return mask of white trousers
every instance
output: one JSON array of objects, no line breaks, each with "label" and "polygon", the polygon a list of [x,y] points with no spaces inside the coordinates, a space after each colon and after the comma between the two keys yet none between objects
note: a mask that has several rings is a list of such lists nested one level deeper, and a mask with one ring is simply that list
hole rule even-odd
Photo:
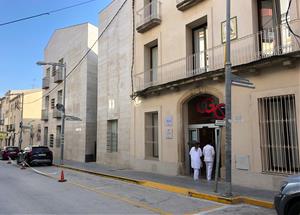
[{"label": "white trousers", "polygon": [[193,177],[195,181],[198,180],[199,180],[199,173],[200,169],[194,169],[194,177]]},{"label": "white trousers", "polygon": [[206,164],[206,172],[207,180],[210,181],[211,179],[212,172],[213,166],[213,161],[211,162],[207,161],[205,162]]}]

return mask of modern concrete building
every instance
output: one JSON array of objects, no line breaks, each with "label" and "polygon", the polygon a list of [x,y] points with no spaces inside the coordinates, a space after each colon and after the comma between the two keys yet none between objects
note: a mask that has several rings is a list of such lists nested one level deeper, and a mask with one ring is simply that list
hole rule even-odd
[{"label": "modern concrete building", "polygon": [[[224,91],[225,15],[225,1],[217,0],[161,0],[147,0],[143,1],[135,1],[136,24],[134,64],[134,88],[136,99],[132,114],[133,119],[130,144],[131,166],[135,169],[171,175],[190,175],[189,143],[193,140],[199,140],[202,148],[207,142],[217,146],[217,136],[221,130],[221,165],[215,168],[220,168],[223,179],[225,171],[225,130],[216,120],[224,120],[224,109],[225,95]],[[231,27],[233,74],[250,80],[255,85],[255,89],[232,86],[232,179],[234,184],[272,190],[277,189],[283,177],[300,172],[299,130],[300,126],[300,54],[299,39],[291,32],[300,35],[300,0],[293,0],[286,20],[288,0],[232,0]],[[203,167],[202,175],[206,172]]]},{"label": "modern concrete building", "polygon": [[[12,90],[7,92],[0,100],[0,148],[3,148],[5,146],[18,146],[23,149],[29,145],[39,145],[41,142],[41,113],[42,103],[41,99],[42,95],[42,89],[30,89],[28,90]],[[22,130],[20,125],[22,124]]]},{"label": "modern concrete building", "polygon": [[[66,81],[66,95],[65,101],[66,115],[71,116],[79,117],[82,121],[66,121],[65,126],[64,151],[64,159],[85,162],[95,160],[96,150],[96,139],[97,81],[97,62],[98,44],[92,45],[97,41],[98,35],[98,28],[88,23],[86,23],[55,30],[44,51],[44,61],[47,62],[65,63],[67,76]],[[56,104],[62,104],[63,98],[64,73],[61,67],[44,66],[43,90],[43,104],[42,117],[43,121],[42,130],[43,144],[49,146],[53,152],[55,160],[60,158],[62,115],[60,111],[56,109]],[[83,58],[89,49],[92,49],[87,56]]]},{"label": "modern concrete building", "polygon": [[98,70],[98,111],[97,122],[98,126],[97,141],[97,162],[105,164],[124,168],[129,167],[130,161],[130,137],[131,111],[131,100],[130,96],[132,93],[131,79],[133,34],[132,9],[132,5],[131,1],[119,0],[115,0],[99,14],[99,35],[102,34],[99,41]]}]

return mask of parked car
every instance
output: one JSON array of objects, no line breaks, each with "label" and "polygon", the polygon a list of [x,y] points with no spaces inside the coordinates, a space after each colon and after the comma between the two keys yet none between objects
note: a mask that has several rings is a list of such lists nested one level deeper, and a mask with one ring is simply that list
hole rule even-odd
[{"label": "parked car", "polygon": [[286,178],[283,182],[281,186],[279,194],[276,195],[274,199],[274,204],[278,215],[300,215],[300,175],[294,175],[296,176],[291,176]]},{"label": "parked car", "polygon": [[15,159],[18,157],[19,149],[18,147],[14,146],[7,146],[5,147],[4,148],[4,149],[0,151],[0,159],[4,160],[8,160],[9,158],[9,157],[14,160]]},{"label": "parked car", "polygon": [[18,161],[19,163],[23,161],[24,161],[31,166],[34,165],[46,164],[47,165],[52,165],[53,161],[53,155],[51,150],[46,146],[29,146],[19,153]]}]

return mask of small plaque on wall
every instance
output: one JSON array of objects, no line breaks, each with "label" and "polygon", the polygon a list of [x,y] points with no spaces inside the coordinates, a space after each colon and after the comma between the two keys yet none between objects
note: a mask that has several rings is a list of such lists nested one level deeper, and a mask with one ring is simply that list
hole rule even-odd
[{"label": "small plaque on wall", "polygon": [[[237,17],[232,17],[230,20],[230,40],[238,39],[237,38]],[[226,21],[223,21],[221,24],[221,37],[222,43],[225,43],[226,41]]]},{"label": "small plaque on wall", "polygon": [[173,139],[173,128],[166,128],[166,139]]},{"label": "small plaque on wall", "polygon": [[166,116],[165,119],[165,126],[173,126],[173,116]]}]

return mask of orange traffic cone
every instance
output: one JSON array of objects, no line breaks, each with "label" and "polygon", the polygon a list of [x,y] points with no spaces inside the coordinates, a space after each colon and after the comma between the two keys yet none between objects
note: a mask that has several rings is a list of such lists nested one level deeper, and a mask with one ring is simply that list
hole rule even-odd
[{"label": "orange traffic cone", "polygon": [[25,165],[26,164],[22,162],[21,165],[20,169],[23,169],[21,170],[26,169]]},{"label": "orange traffic cone", "polygon": [[62,169],[61,171],[61,175],[59,180],[57,181],[62,182],[66,182],[67,181],[64,177],[64,173]]}]

